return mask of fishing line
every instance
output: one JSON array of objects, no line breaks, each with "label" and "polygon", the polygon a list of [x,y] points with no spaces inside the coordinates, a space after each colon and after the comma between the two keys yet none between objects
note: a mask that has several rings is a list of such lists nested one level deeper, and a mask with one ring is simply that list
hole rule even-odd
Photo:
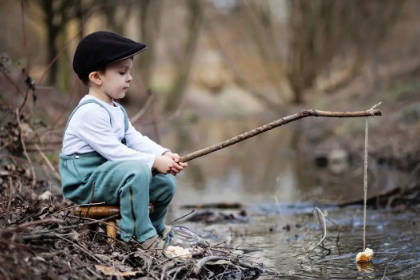
[{"label": "fishing line", "polygon": [[[359,270],[364,272],[368,271],[366,264],[372,260],[374,253],[372,249],[366,247],[366,225],[367,199],[368,177],[368,172],[367,174],[368,168],[368,119],[365,119],[365,132],[364,155],[364,165],[363,188],[364,192],[363,215],[363,252],[359,252],[356,256],[356,262]],[[372,107],[373,109],[381,104],[379,103]]]},{"label": "fishing line", "polygon": [[367,249],[366,248],[366,218],[367,198],[367,178],[368,158],[368,119],[366,119],[365,122],[365,133],[364,154],[364,176],[363,180],[364,198],[363,219],[363,250]]}]

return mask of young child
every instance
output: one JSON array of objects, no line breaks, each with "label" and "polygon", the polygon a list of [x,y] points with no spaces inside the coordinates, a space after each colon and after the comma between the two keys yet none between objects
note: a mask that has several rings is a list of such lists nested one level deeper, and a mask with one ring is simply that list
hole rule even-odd
[{"label": "young child", "polygon": [[[144,49],[145,45],[110,32],[99,31],[91,34],[82,39],[78,45],[73,59],[73,69],[89,89],[88,94],[84,96],[69,117],[63,139],[62,151],[60,157],[60,171],[64,196],[77,204],[100,202],[111,205],[120,205],[121,218],[120,222],[121,238],[127,242],[133,239],[139,242],[142,249],[163,249],[171,227],[165,225],[164,221],[169,204],[175,192],[175,175],[188,165],[179,161],[180,156],[159,145],[137,131],[131,124],[123,107],[115,101],[124,97],[132,81],[131,70],[133,63],[133,56]],[[154,204],[154,212],[149,215],[149,201]]]}]

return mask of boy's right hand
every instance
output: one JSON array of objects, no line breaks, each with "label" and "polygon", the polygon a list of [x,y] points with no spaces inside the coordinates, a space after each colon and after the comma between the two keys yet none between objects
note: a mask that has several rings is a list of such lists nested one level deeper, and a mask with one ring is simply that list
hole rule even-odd
[{"label": "boy's right hand", "polygon": [[175,162],[170,158],[166,156],[157,156],[154,162],[152,167],[156,170],[161,173],[166,174],[172,170],[170,169],[174,166]]}]

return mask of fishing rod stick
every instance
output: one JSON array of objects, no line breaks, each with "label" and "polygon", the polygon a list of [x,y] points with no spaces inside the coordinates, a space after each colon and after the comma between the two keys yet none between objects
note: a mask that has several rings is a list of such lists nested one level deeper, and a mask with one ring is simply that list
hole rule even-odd
[{"label": "fishing rod stick", "polygon": [[358,117],[381,116],[382,112],[378,109],[375,108],[381,104],[379,103],[367,110],[363,111],[345,112],[338,112],[324,111],[312,109],[306,110],[290,115],[284,117],[272,122],[263,125],[256,128],[233,137],[222,142],[199,150],[193,152],[181,157],[180,160],[182,162],[187,162],[199,157],[201,157],[208,154],[240,142],[277,127],[309,116],[316,117],[330,117],[341,118]]}]

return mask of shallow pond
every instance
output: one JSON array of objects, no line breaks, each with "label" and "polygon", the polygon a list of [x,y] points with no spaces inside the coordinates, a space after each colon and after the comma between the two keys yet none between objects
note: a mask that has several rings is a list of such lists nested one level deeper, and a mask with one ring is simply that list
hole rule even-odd
[{"label": "shallow pond", "polygon": [[[312,136],[300,126],[291,124],[191,162],[188,168],[178,176],[178,189],[169,219],[180,216],[189,211],[180,209],[179,205],[221,202],[238,202],[243,204],[247,213],[247,223],[220,223],[209,225],[201,223],[183,223],[203,237],[217,241],[226,241],[226,246],[243,248],[251,260],[264,263],[265,267],[279,272],[281,278],[292,279],[417,279],[420,272],[420,217],[415,211],[381,210],[368,209],[367,218],[366,245],[376,252],[371,267],[358,267],[355,262],[355,255],[362,250],[363,210],[361,206],[340,208],[330,205],[362,198],[362,150],[359,157],[346,158],[345,168],[339,171],[315,165],[317,154],[328,158],[330,150],[344,150],[342,143],[332,143],[326,148],[319,145],[308,147],[301,138]],[[221,141],[257,126],[265,121],[243,120],[219,121],[203,121],[178,129],[176,134],[167,131],[162,143],[184,154]],[[393,172],[385,166],[369,162],[369,193],[394,187],[396,183],[406,179],[404,175]],[[322,247],[313,248],[323,236],[323,227],[313,213],[315,205],[326,215],[327,235]],[[353,136],[363,139],[363,134]],[[267,280],[274,276],[262,276]]]},{"label": "shallow pond", "polygon": [[[369,210],[366,235],[366,246],[374,250],[375,255],[371,266],[361,267],[355,263],[355,255],[362,250],[362,236],[363,220],[361,207],[349,207],[343,208],[319,206],[322,211],[328,213],[326,218],[327,228],[327,236],[322,244],[323,248],[315,247],[323,236],[323,227],[313,215],[313,205],[294,204],[290,205],[277,203],[273,204],[260,203],[247,206],[248,218],[248,223],[229,223],[206,225],[202,223],[182,223],[202,236],[215,242],[226,241],[226,247],[232,247],[244,250],[250,260],[260,263],[264,263],[265,268],[277,271],[280,278],[291,279],[417,279],[420,272],[420,241],[418,235],[420,231],[420,217],[414,213],[397,212],[388,210]],[[268,274],[260,279],[273,279]],[[177,213],[183,212],[178,209]]]}]

